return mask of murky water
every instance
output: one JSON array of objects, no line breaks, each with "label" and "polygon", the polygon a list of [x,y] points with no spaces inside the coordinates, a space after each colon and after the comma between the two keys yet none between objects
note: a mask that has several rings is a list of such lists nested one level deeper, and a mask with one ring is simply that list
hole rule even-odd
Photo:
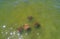
[{"label": "murky water", "polygon": [[[20,26],[20,24],[22,24],[24,22],[24,23],[27,22],[25,21],[26,19],[25,20],[22,20],[22,19],[25,19],[23,18],[24,16],[25,15],[28,14],[27,17],[28,15],[32,15],[33,14],[33,16],[37,15],[36,18],[37,19],[37,17],[38,17],[38,20],[40,20],[39,18],[41,17],[41,21],[44,21],[45,20],[44,17],[46,17],[48,19],[49,18],[50,19],[51,18],[54,23],[56,27],[57,26],[58,27],[60,22],[60,0],[0,0],[0,35],[1,37],[0,38],[3,39],[5,38],[5,39],[10,39],[11,38],[11,39],[22,39],[22,38],[20,38],[21,36],[19,37],[19,33],[17,31],[15,31],[16,30],[16,27]],[[30,38],[31,39],[32,38],[33,39],[33,36],[36,37],[34,35],[33,36],[30,35],[31,37],[28,36],[27,39]],[[45,38],[45,39],[48,39],[48,38],[47,38],[49,35],[46,38],[42,35],[41,38],[44,39]],[[38,33],[34,33],[37,34],[38,36],[41,34],[38,32]],[[22,36],[23,37],[26,39],[25,37],[28,35]],[[58,35],[57,38],[55,38],[55,39],[59,39]],[[34,39],[40,39],[40,37]],[[22,14],[20,12],[22,12],[23,13],[23,17]],[[20,20],[19,18],[21,17],[22,19]],[[18,25],[16,25],[14,23],[17,23]],[[51,39],[51,38],[54,39],[54,38],[51,37],[49,39]],[[19,13],[21,14],[21,16],[19,15]],[[3,25],[6,25],[6,26],[3,26]],[[12,30],[10,29],[12,27]],[[13,25],[11,25],[13,23]],[[31,10],[31,11],[28,11]],[[28,13],[31,13],[31,14]],[[11,34],[11,37],[10,34]],[[19,11],[19,10],[21,10]],[[27,13],[25,14],[25,13]],[[36,14],[34,15],[34,14]],[[24,21],[22,22],[22,21]],[[21,23],[19,24],[19,23]],[[31,8],[31,9],[30,8]],[[40,10],[41,9],[41,10]],[[48,14],[49,14],[49,15]],[[19,16],[20,16],[20,17]],[[22,16],[22,17],[21,16]],[[39,17],[38,16],[39,16]],[[18,19],[19,19],[19,20]],[[43,19],[43,20],[42,19]],[[22,20],[22,21],[21,21]],[[58,26],[57,26],[58,25]],[[55,28],[54,29],[55,29]],[[59,29],[59,28],[58,28]],[[59,30],[58,30],[59,31]],[[15,32],[14,31],[15,31]],[[13,34],[14,34],[14,35]],[[24,35],[24,34],[23,35]],[[1,36],[2,35],[2,36]],[[54,35],[53,35],[54,36]],[[6,36],[6,37],[5,37]],[[43,37],[44,37],[44,38]]]}]

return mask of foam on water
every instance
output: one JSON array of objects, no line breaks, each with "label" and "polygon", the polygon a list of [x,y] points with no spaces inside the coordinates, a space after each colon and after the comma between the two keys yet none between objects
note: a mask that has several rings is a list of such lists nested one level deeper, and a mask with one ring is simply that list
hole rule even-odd
[{"label": "foam on water", "polygon": [[21,38],[19,37],[19,39],[23,39]]},{"label": "foam on water", "polygon": [[6,25],[3,25],[3,28],[6,28]]},{"label": "foam on water", "polygon": [[13,35],[12,31],[11,33],[10,31],[10,35]]},{"label": "foam on water", "polygon": [[13,34],[15,35],[16,33],[14,30]]},{"label": "foam on water", "polygon": [[10,37],[6,38],[9,39],[10,39]]},{"label": "foam on water", "polygon": [[18,36],[20,36],[20,33],[17,33]]}]

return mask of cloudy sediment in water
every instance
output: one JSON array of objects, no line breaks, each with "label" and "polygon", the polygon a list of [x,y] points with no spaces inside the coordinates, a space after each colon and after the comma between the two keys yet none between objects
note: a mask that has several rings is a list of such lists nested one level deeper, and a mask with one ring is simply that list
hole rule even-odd
[{"label": "cloudy sediment in water", "polygon": [[[0,32],[1,34],[0,35],[1,37],[0,38],[7,38],[7,39],[11,39],[12,37],[13,39],[23,39],[24,36],[27,36],[27,39],[29,36],[28,33],[25,33],[24,35],[22,35],[20,33],[16,31],[16,28],[14,28],[18,26],[18,21],[15,20],[21,17],[22,15],[20,16],[20,14],[18,14],[20,17],[15,18],[14,16],[18,16],[15,13],[17,12],[17,13],[20,13],[21,11],[19,12],[19,9],[21,9],[22,10],[23,9],[23,11],[22,12],[25,13],[25,12],[23,12],[25,8],[24,7],[28,7],[28,6],[31,6],[31,11],[32,11],[32,8],[34,12],[34,14],[37,13],[34,11],[35,9],[33,9],[34,7],[32,7],[32,6],[35,6],[36,7],[38,6],[39,7],[39,3],[40,3],[40,7],[44,7],[42,8],[43,10],[41,10],[44,13],[43,15],[40,16],[42,19],[46,19],[44,18],[45,17],[44,14],[45,14],[44,12],[46,12],[48,14],[49,12],[48,13],[45,11],[44,10],[46,10],[46,8],[45,7],[47,7],[47,11],[50,11],[50,10],[52,11],[51,13],[53,14],[51,16],[54,17],[54,16],[58,18],[57,16],[60,14],[60,0],[0,0],[0,21],[1,23],[0,24],[3,24],[2,26],[0,26]],[[52,20],[58,24],[55,24],[55,26],[60,23],[58,23],[60,20]],[[16,24],[14,26],[9,23],[9,22],[14,23],[14,22],[17,22],[17,24]],[[30,13],[30,11],[29,10],[30,8],[29,9],[27,8],[27,12],[26,13]],[[41,34],[39,32],[35,34],[38,36]],[[56,9],[57,13],[53,12],[54,9]],[[46,17],[48,19],[50,16],[46,15]],[[39,10],[39,13],[41,8],[39,9],[36,8],[37,9],[37,11]],[[9,25],[4,25],[4,22],[5,24],[9,24]],[[53,30],[52,31],[57,28],[52,28]],[[11,15],[14,12],[14,14],[13,15]],[[22,7],[22,8],[19,8],[19,7]],[[55,16],[55,14],[57,15]],[[24,16],[22,18],[24,18]],[[55,17],[54,19],[56,19]],[[9,26],[10,24],[11,26]],[[18,7],[18,10],[17,10]],[[12,20],[12,21],[9,21]],[[48,30],[47,31],[49,32]],[[23,5],[23,4],[25,4]],[[33,5],[31,6],[31,5]],[[36,5],[38,5],[36,6]],[[15,11],[17,11],[15,12]],[[41,15],[39,14],[39,15]],[[20,21],[20,19],[19,20]],[[23,20],[24,21],[24,19]],[[47,25],[49,25],[47,24]],[[33,36],[35,36],[33,35]],[[21,6],[20,6],[21,5]],[[24,8],[24,9],[23,9]],[[44,8],[44,9],[43,9]],[[14,10],[15,10],[15,11]],[[26,11],[26,10],[25,10]],[[29,11],[29,12],[28,11]],[[43,11],[44,11],[44,12]],[[33,12],[32,12],[33,13]],[[10,13],[10,14],[9,14]],[[41,13],[42,14],[42,13]],[[15,15],[14,15],[15,14]],[[23,14],[24,15],[24,14]],[[11,15],[11,16],[10,16]],[[42,17],[41,16],[42,16]],[[43,17],[43,18],[42,17]],[[53,19],[53,18],[52,18]],[[40,20],[40,19],[39,19]],[[48,21],[48,20],[47,20]],[[20,22],[19,22],[20,23]],[[47,23],[47,22],[46,22]],[[15,29],[15,30],[14,30]],[[7,30],[7,31],[6,31]],[[5,37],[6,36],[6,37]],[[21,38],[20,38],[21,37]]]}]

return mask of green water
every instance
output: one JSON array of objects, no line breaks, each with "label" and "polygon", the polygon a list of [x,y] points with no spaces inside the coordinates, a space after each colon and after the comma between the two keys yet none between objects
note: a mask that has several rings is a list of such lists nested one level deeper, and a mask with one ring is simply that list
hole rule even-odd
[{"label": "green water", "polygon": [[[23,32],[23,38],[26,39],[60,39],[60,0],[27,0],[29,1],[25,0],[0,0],[0,35],[0,39],[8,39],[6,38],[10,37],[9,33],[17,30],[15,29],[23,24],[27,23],[31,25],[32,29],[32,32],[28,35],[26,36]],[[41,22],[41,29],[36,30],[36,29],[32,27],[34,23],[35,22],[38,21],[40,24]],[[28,22],[27,20],[27,16],[30,16],[31,14],[34,18],[35,19],[31,22]],[[15,36],[10,38],[12,39],[18,39],[18,36],[16,35],[13,35]],[[1,27],[4,25],[6,25],[6,28],[4,29]],[[36,33],[40,32],[39,33],[41,34],[37,36]],[[10,27],[14,28],[12,29],[14,30],[10,30]],[[7,30],[8,34],[6,35],[5,33]],[[1,32],[4,32],[3,35]],[[16,24],[18,25],[15,25]],[[17,32],[16,31],[16,33],[17,33]]]}]

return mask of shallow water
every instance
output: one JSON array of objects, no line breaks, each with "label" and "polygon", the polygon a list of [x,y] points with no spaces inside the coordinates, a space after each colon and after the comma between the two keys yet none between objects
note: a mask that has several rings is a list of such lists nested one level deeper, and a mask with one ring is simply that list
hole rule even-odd
[{"label": "shallow water", "polygon": [[[0,39],[4,39],[5,38],[5,39],[8,38],[9,39],[8,37],[12,37],[11,39],[18,39],[18,38],[21,39],[21,38],[19,38],[19,36],[18,36],[19,35],[18,32],[16,30],[17,27],[21,26],[22,24],[28,23],[26,19],[27,16],[32,15],[35,17],[36,20],[33,20],[36,21],[37,20],[38,21],[41,22],[42,26],[45,29],[42,29],[42,33],[40,29],[39,30],[35,31],[35,29],[32,30],[31,34],[27,35],[24,34],[22,35],[24,39],[25,38],[25,39],[60,39],[59,35],[60,36],[60,0],[0,0],[0,35],[1,36]],[[12,36],[10,36],[10,32],[12,32],[15,31],[15,35],[13,35],[13,37]],[[6,25],[6,27],[3,29],[3,25]],[[5,34],[6,31],[9,33],[7,35]],[[12,27],[14,29],[11,30],[10,28]],[[37,35],[38,32],[40,34],[39,36]],[[30,25],[34,22],[31,23],[29,23]],[[17,24],[16,26],[15,24]],[[3,34],[3,33],[5,33]],[[26,36],[28,36],[26,37]],[[20,25],[21,24],[21,25]],[[33,28],[33,27],[32,27]],[[35,33],[34,33],[35,32]],[[40,33],[41,33],[41,34]],[[18,35],[17,34],[18,34]],[[38,36],[38,37],[37,37]]]}]

